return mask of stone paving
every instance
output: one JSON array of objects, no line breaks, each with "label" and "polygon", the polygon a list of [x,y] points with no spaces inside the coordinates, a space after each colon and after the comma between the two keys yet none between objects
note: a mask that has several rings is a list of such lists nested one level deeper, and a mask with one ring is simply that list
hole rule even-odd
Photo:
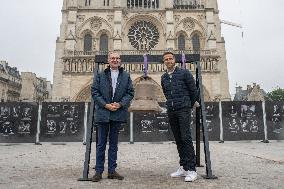
[{"label": "stone paving", "polygon": [[[213,174],[219,177],[215,180],[206,180],[200,176],[205,174],[205,167],[198,167],[197,171],[199,175],[198,180],[192,183],[185,183],[182,178],[171,179],[168,175],[178,167],[178,157],[176,147],[172,142],[156,143],[134,143],[136,144],[122,143],[119,144],[118,167],[117,171],[126,177],[123,181],[113,180],[106,179],[106,174],[103,175],[104,179],[98,183],[77,181],[78,178],[82,177],[84,160],[85,146],[80,143],[42,143],[42,145],[26,144],[0,144],[0,189],[16,189],[21,188],[25,189],[30,188],[39,189],[43,188],[50,189],[72,189],[79,188],[83,189],[93,188],[104,189],[102,188],[117,189],[135,189],[137,188],[146,189],[199,188],[224,188],[277,189],[284,188],[284,141],[272,141],[266,144],[258,141],[247,141],[243,142],[226,142],[222,144],[217,142],[210,142],[210,148]],[[91,155],[90,170],[90,178],[94,173],[93,169],[95,161],[95,145],[92,144],[93,152]],[[202,153],[201,160],[204,165],[204,156]]]}]

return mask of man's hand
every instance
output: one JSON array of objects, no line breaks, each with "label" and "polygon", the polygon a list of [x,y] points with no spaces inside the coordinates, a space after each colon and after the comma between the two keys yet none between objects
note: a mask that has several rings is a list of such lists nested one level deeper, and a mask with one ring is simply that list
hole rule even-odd
[{"label": "man's hand", "polygon": [[105,105],[105,108],[111,111],[117,111],[121,106],[119,103],[115,102],[114,103],[108,104]]},{"label": "man's hand", "polygon": [[196,101],[193,106],[195,108],[200,107],[200,104]]},{"label": "man's hand", "polygon": [[107,104],[106,103],[105,108],[111,111],[116,111],[117,110],[116,106],[115,106],[112,104]]},{"label": "man's hand", "polygon": [[116,107],[118,110],[121,106],[119,103],[115,102],[111,104]]}]

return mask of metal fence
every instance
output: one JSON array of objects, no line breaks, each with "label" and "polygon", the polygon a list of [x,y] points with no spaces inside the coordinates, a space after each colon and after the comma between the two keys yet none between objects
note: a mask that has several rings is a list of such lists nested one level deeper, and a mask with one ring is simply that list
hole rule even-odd
[{"label": "metal fence", "polygon": [[[40,105],[35,103],[20,103],[13,102],[9,103],[0,103],[0,143],[28,143],[51,142],[84,142],[86,137],[87,119],[89,115],[90,103],[62,102],[56,102],[44,103]],[[209,102],[205,103],[206,119],[208,130],[209,140],[214,141],[249,140],[284,140],[284,102],[269,102],[231,101],[233,102]],[[119,140],[123,142],[146,142],[173,141],[173,136],[168,121],[165,103],[159,103],[163,110],[161,113],[129,113],[128,122],[121,127]],[[192,137],[195,139],[196,132],[195,125],[196,120],[194,109],[190,116],[192,117],[191,122]]]}]

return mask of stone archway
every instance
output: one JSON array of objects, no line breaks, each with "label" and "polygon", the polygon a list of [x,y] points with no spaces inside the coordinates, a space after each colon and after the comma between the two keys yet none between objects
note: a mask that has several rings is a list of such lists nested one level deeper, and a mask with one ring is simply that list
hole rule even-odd
[{"label": "stone archway", "polygon": [[91,102],[91,88],[92,84],[89,84],[83,88],[74,98],[74,101],[77,102]]}]

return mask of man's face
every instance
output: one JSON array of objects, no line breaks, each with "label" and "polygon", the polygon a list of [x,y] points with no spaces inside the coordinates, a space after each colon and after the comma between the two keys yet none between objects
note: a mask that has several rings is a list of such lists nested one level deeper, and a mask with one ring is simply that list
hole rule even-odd
[{"label": "man's face", "polygon": [[172,71],[174,69],[175,63],[175,57],[171,54],[167,54],[165,55],[164,55],[163,59],[164,63],[166,66],[168,70]]},{"label": "man's face", "polygon": [[117,53],[111,53],[109,56],[109,61],[108,59],[110,67],[110,68],[115,70],[119,68],[117,67],[119,67],[121,62],[120,55]]}]

